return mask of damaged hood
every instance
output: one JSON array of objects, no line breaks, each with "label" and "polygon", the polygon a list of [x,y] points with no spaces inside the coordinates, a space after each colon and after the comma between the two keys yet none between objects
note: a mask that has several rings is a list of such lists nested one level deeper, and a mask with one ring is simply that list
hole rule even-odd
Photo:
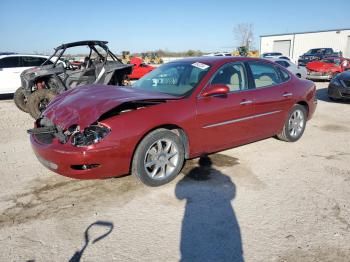
[{"label": "damaged hood", "polygon": [[180,98],[162,93],[145,91],[128,87],[120,87],[101,85],[91,85],[87,86],[83,86],[71,89],[56,97],[48,106],[42,115],[49,119],[52,123],[65,129],[73,125],[79,125],[82,130],[91,124],[97,121],[100,116],[105,113],[121,104],[126,102],[150,100],[155,100],[159,99],[163,100],[176,99]]},{"label": "damaged hood", "polygon": [[331,63],[327,63],[320,61],[313,61],[315,62],[311,62],[306,65],[307,69],[314,71],[323,72],[327,72],[337,67],[335,64]]}]

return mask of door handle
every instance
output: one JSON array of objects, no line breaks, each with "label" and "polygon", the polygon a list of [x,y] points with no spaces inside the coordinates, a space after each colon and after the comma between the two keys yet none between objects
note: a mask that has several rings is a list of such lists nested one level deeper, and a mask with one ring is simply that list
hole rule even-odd
[{"label": "door handle", "polygon": [[250,100],[244,100],[240,102],[240,105],[252,104],[254,102]]},{"label": "door handle", "polygon": [[289,97],[293,95],[293,93],[287,92],[288,93],[284,93],[283,96],[284,97]]}]

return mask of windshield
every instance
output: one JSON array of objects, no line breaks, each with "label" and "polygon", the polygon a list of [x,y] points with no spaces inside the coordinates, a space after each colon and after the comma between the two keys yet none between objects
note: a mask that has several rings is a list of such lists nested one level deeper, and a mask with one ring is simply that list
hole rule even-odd
[{"label": "windshield", "polygon": [[329,63],[337,65],[340,65],[340,59],[328,58],[326,59],[322,59],[321,61],[325,63]]},{"label": "windshield", "polygon": [[133,88],[149,91],[154,91],[168,94],[181,97],[190,95],[200,82],[204,76],[209,70],[210,66],[206,64],[195,62],[197,63],[189,62],[174,62],[163,65],[151,72],[146,75],[133,84]]}]

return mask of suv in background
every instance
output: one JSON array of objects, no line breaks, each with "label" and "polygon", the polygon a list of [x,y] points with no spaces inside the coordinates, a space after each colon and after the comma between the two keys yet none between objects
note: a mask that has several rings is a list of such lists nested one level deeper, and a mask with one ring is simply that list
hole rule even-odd
[{"label": "suv in background", "polygon": [[335,54],[333,49],[331,48],[313,48],[315,49],[311,49],[298,58],[298,65],[301,66],[306,66],[307,63],[310,62],[317,60],[320,60],[327,56],[331,56]]},{"label": "suv in background", "polygon": [[[5,53],[0,53],[0,94],[12,94],[21,86],[21,82],[20,75],[23,71],[32,67],[39,66],[43,63],[49,58],[48,56],[34,55],[28,55],[12,53],[8,52],[7,53],[3,52]],[[54,61],[50,60],[49,63],[53,64]]]}]

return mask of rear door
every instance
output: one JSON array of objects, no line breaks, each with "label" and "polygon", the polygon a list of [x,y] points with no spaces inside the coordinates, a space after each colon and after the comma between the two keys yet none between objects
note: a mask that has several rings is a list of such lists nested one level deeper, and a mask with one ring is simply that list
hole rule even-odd
[{"label": "rear door", "polygon": [[21,61],[19,56],[11,56],[9,57],[5,57],[1,59],[0,60],[0,94],[13,93],[21,86],[20,78],[20,74],[22,71],[21,65]]},{"label": "rear door", "polygon": [[251,90],[249,85],[246,71],[243,63],[229,63],[219,68],[208,85],[213,84],[223,84],[228,86],[230,90],[229,94],[225,96],[197,97],[197,123],[199,128],[198,139],[202,142],[206,152],[212,152],[244,143],[251,139],[253,126],[251,118],[254,113],[254,90]]},{"label": "rear door", "polygon": [[255,95],[255,128],[254,132],[257,139],[259,139],[275,135],[278,131],[282,128],[289,111],[293,104],[293,98],[292,87],[290,83],[291,77],[287,71],[280,68],[271,63],[260,61],[251,61],[246,63],[248,64],[256,90]]}]

